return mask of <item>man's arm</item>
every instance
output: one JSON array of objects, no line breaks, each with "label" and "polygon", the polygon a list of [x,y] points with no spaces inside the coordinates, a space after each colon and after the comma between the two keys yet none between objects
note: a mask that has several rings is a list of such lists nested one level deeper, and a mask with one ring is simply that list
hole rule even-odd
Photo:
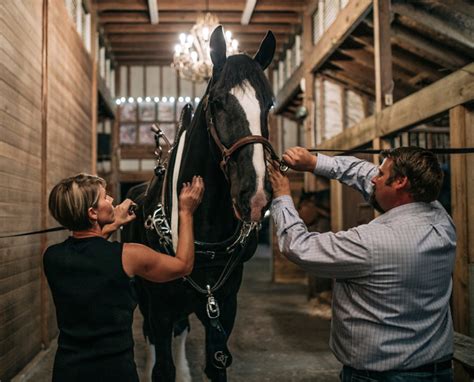
[{"label": "man's arm", "polygon": [[271,213],[277,229],[277,236],[280,250],[289,260],[322,277],[351,278],[364,276],[369,274],[372,268],[371,251],[371,232],[374,228],[367,225],[358,227],[347,231],[339,232],[335,234],[331,232],[326,233],[308,232],[307,228],[297,213],[290,195],[290,190],[288,178],[280,173],[277,169],[269,166],[269,175],[275,197],[271,206]]},{"label": "man's arm", "polygon": [[361,192],[366,200],[368,200],[373,188],[371,180],[377,173],[378,169],[374,164],[354,157],[346,157],[339,156],[331,157],[321,154],[313,155],[307,150],[301,147],[293,147],[286,151],[282,158],[293,170],[311,172],[331,179],[335,179]]}]

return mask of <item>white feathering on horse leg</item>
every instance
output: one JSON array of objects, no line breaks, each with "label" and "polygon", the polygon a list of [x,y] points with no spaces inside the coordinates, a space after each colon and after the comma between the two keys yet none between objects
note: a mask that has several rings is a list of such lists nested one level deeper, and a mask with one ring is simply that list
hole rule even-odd
[{"label": "white feathering on horse leg", "polygon": [[147,353],[145,371],[145,381],[147,382],[151,382],[152,380],[152,371],[156,361],[155,348],[155,346],[149,342],[148,337],[146,341],[147,343],[146,347],[147,349]]},{"label": "white feathering on horse leg", "polygon": [[189,365],[186,356],[186,349],[185,347],[186,343],[186,339],[189,331],[187,328],[179,335],[174,337],[172,345],[173,358],[176,370],[176,382],[192,382]]}]

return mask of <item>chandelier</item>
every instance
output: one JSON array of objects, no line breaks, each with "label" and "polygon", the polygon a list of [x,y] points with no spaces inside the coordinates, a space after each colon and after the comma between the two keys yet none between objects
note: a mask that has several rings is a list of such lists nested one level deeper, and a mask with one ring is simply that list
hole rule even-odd
[{"label": "chandelier", "polygon": [[[219,24],[218,17],[208,12],[204,15],[202,14],[198,16],[196,24],[191,29],[189,34],[181,33],[179,37],[179,43],[175,47],[175,51],[172,65],[179,73],[180,77],[195,82],[201,82],[206,81],[212,76],[212,62],[210,56],[210,47],[209,43],[210,37],[213,31]],[[238,40],[232,39],[232,35],[230,31],[226,31],[225,36],[228,56],[238,53]]]}]

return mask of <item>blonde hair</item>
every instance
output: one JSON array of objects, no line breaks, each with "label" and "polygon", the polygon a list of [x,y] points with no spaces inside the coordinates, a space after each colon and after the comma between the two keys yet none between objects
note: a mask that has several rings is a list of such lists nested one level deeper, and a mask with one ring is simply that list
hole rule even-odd
[{"label": "blonde hair", "polygon": [[100,192],[100,186],[106,187],[105,179],[95,176],[82,173],[77,175],[64,179],[54,186],[49,196],[49,200],[48,204],[51,215],[62,225],[70,230],[77,231],[90,228],[92,224],[88,216],[88,211],[90,207],[96,207],[99,200]]}]

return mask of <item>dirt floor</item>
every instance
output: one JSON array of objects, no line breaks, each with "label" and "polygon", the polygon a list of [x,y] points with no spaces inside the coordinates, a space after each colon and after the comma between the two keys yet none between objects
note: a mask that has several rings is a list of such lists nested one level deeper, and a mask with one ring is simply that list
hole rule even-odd
[{"label": "dirt floor", "polygon": [[[311,308],[306,299],[306,287],[302,285],[276,285],[271,282],[270,260],[267,247],[260,247],[255,257],[246,264],[244,280],[239,296],[239,306],[235,327],[230,340],[230,348],[234,359],[233,364],[228,371],[229,382],[299,381],[330,382],[339,381],[338,375],[341,366],[329,350],[328,343],[330,322],[311,316]],[[193,381],[203,381],[204,332],[196,316],[191,316],[191,333],[189,334],[186,348]],[[55,349],[55,343],[50,348],[29,365],[14,381],[43,382],[50,381]],[[145,382],[143,371],[146,355],[144,342],[140,332],[140,319],[137,312],[137,318],[134,326],[136,363],[140,373],[141,380]]]}]

